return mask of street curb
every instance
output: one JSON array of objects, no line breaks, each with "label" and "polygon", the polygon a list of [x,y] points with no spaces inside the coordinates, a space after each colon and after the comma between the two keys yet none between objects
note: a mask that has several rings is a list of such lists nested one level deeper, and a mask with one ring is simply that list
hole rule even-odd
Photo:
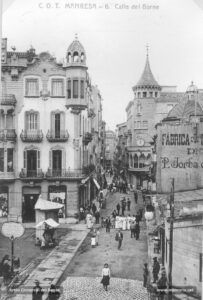
[{"label": "street curb", "polygon": [[[61,269],[57,274],[55,278],[51,283],[52,284],[54,284],[56,286],[63,274],[66,269],[71,262],[72,260],[75,256],[78,250],[84,241],[86,239],[89,232],[88,230],[82,239],[78,244],[75,249],[71,258]],[[45,295],[47,296],[43,299],[46,300],[48,299],[48,295]]]}]

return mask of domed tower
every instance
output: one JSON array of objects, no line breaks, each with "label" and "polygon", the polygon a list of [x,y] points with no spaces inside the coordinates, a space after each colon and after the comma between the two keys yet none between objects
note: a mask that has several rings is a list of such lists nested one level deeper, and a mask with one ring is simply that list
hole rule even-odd
[{"label": "domed tower", "polygon": [[67,58],[67,63],[68,65],[77,66],[86,66],[86,54],[83,46],[79,41],[77,36],[76,34],[75,39],[70,45],[68,48],[67,53],[66,60]]},{"label": "domed tower", "polygon": [[193,100],[197,99],[198,90],[197,86],[194,85],[193,80],[187,89],[186,92],[186,93],[188,97],[188,100]]},{"label": "domed tower", "polygon": [[135,93],[135,98],[158,98],[160,94],[161,88],[161,87],[155,79],[153,75],[150,67],[148,51],[148,45],[147,47],[147,51],[146,62],[144,70],[140,79],[137,84],[133,87],[134,95]]},{"label": "domed tower", "polygon": [[78,39],[77,34],[75,39],[68,48],[66,58],[66,66],[65,64],[67,83],[67,94],[66,107],[72,109],[72,112],[78,112],[78,113],[82,110],[87,108],[88,101],[87,96],[88,98],[88,88],[90,85],[90,80],[87,72],[86,59],[86,54],[84,48]]}]

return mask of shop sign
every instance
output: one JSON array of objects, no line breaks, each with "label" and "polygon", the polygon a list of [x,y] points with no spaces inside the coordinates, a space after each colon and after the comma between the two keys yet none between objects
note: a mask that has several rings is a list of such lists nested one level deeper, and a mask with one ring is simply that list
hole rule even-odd
[{"label": "shop sign", "polygon": [[21,237],[23,235],[25,230],[23,225],[21,223],[13,222],[7,222],[3,223],[1,230],[1,233],[6,237],[14,239]]}]

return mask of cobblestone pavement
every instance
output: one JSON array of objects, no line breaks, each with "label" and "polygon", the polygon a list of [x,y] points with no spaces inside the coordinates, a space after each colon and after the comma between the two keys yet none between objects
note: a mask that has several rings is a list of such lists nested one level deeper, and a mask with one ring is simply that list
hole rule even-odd
[{"label": "cobblestone pavement", "polygon": [[66,281],[61,286],[63,290],[60,300],[106,300],[104,299],[113,300],[131,300],[135,299],[140,300],[148,300],[147,291],[143,286],[141,281],[124,279],[118,278],[110,278],[110,285],[108,288],[108,292],[104,290],[102,285],[100,282],[102,277],[97,277],[93,278],[89,277],[67,277]]}]

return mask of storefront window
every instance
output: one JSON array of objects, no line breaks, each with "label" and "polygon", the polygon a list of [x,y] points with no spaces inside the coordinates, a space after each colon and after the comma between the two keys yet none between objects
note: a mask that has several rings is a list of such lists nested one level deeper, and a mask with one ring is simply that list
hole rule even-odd
[{"label": "storefront window", "polygon": [[8,187],[6,187],[2,186],[1,188],[0,186],[0,218],[6,218],[8,214]]}]

